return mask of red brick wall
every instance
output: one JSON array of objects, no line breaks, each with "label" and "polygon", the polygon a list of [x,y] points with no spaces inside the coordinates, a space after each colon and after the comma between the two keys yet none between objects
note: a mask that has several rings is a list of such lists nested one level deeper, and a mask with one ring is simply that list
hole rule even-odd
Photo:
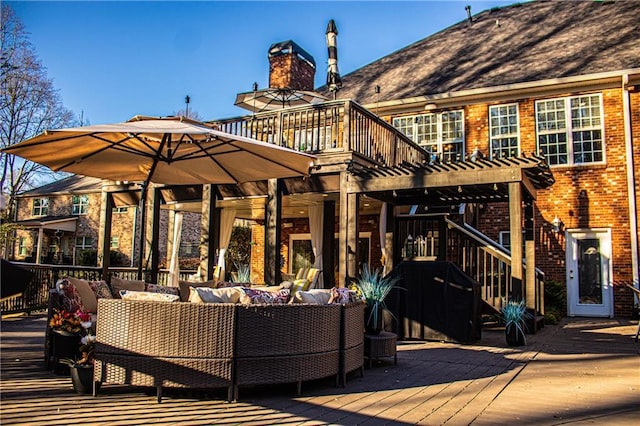
[{"label": "red brick wall", "polygon": [[291,54],[283,54],[270,57],[269,87],[274,88],[289,88],[297,90],[301,90],[312,91],[314,88],[315,68],[307,62],[299,58],[295,52]]},{"label": "red brick wall", "polygon": [[[606,148],[606,165],[571,167],[561,166],[552,168],[556,182],[551,188],[539,191],[536,203],[535,228],[537,266],[545,272],[547,280],[565,282],[565,253],[566,241],[563,233],[552,232],[551,222],[557,215],[564,223],[565,229],[591,228],[610,228],[612,233],[612,263],[614,287],[614,315],[625,317],[631,315],[632,300],[623,288],[623,284],[632,282],[630,239],[630,230],[624,131],[624,121],[621,89],[613,89],[595,93],[602,93],[604,109],[604,132]],[[521,151],[527,154],[536,151],[534,99],[519,101]],[[509,231],[508,207],[502,203],[487,206],[480,214],[480,228],[488,235],[497,240],[499,231]],[[483,152],[489,153],[488,135],[477,119],[483,113],[488,116],[480,106],[467,107],[467,141],[484,140]],[[634,146],[640,146],[638,135],[640,131],[640,102],[638,93],[633,93],[632,99]],[[640,149],[635,149],[635,164],[640,164]],[[640,184],[636,180],[636,189]]]}]

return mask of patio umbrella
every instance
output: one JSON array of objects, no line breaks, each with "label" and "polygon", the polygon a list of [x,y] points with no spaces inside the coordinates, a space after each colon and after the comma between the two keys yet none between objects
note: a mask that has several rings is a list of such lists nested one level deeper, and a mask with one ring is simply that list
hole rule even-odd
[{"label": "patio umbrella", "polygon": [[[149,182],[179,185],[200,184],[236,184],[245,182],[307,175],[314,156],[252,139],[218,131],[200,122],[181,117],[158,118],[137,116],[126,122],[46,131],[39,135],[3,149],[4,153],[13,154],[47,166],[55,171],[63,171],[117,181],[143,182],[141,201],[141,217],[144,224],[146,211],[144,205]],[[142,275],[140,262],[138,275]]]},{"label": "patio umbrella", "polygon": [[275,88],[257,89],[257,84],[254,84],[254,90],[250,92],[239,93],[236,98],[235,105],[253,112],[271,111],[289,107],[317,104],[328,100],[327,98],[317,93],[310,91],[297,90],[288,88]]}]

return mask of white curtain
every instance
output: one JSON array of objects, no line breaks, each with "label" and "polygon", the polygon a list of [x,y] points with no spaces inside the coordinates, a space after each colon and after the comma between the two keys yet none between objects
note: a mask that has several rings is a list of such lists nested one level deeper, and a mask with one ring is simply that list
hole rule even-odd
[{"label": "white curtain", "polygon": [[173,243],[169,269],[169,280],[168,285],[175,287],[179,287],[179,273],[180,269],[179,264],[179,249],[181,241],[181,237],[183,217],[183,212],[175,212],[174,215]]},{"label": "white curtain", "polygon": [[[323,218],[324,208],[322,204],[319,205],[313,205],[309,206],[309,222],[312,247],[315,258],[314,267],[322,271],[323,259]],[[317,281],[316,288],[324,288],[322,274],[320,274]]]},{"label": "white curtain", "polygon": [[381,261],[383,266],[382,273],[383,276],[388,273],[387,266],[390,262],[387,262],[386,241],[387,210],[387,203],[383,202],[381,207],[379,221],[379,235],[382,257]]},{"label": "white curtain", "polygon": [[219,243],[218,266],[220,270],[219,280],[225,280],[225,256],[230,240],[236,213],[236,209],[224,209],[221,211],[220,224],[220,239]]}]

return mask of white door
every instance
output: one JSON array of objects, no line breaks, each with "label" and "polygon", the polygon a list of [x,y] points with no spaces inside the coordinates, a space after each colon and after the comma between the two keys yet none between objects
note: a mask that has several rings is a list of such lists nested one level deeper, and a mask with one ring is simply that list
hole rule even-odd
[{"label": "white door", "polygon": [[567,231],[567,248],[566,255],[568,316],[582,316],[613,317],[611,259],[611,234],[610,229],[592,229],[586,230]]}]

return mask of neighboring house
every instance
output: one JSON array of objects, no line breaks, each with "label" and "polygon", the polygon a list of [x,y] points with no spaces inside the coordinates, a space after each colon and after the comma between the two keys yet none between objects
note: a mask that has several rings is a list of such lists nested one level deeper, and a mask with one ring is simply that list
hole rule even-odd
[{"label": "neighboring house", "polygon": [[[100,264],[101,249],[103,245],[100,240],[101,214],[103,207],[103,180],[91,177],[72,176],[25,192],[17,196],[17,209],[16,222],[24,228],[17,231],[12,258],[13,260],[47,264],[86,265]],[[114,257],[120,266],[132,266],[137,259],[138,245],[134,236],[139,235],[137,214],[138,208],[134,205],[120,205],[113,208],[110,242],[110,250],[118,254]],[[180,251],[181,258],[198,258],[198,247],[200,214],[185,213]],[[160,248],[165,254],[167,249],[168,221],[171,214],[165,210],[161,217],[162,231]]]}]

